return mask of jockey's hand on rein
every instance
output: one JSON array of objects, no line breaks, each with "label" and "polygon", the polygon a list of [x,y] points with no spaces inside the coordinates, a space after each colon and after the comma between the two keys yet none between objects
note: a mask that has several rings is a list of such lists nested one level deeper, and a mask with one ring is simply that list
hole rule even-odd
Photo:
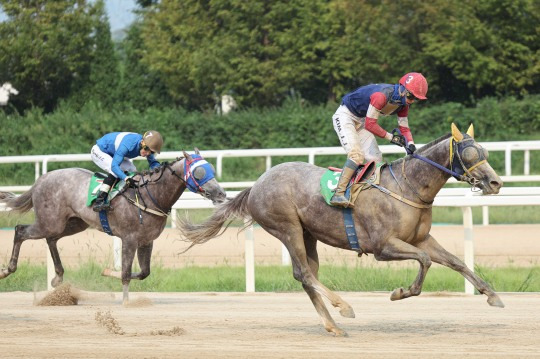
[{"label": "jockey's hand on rein", "polygon": [[135,188],[136,186],[136,184],[133,178],[131,177],[127,177],[125,180],[126,186],[129,188]]},{"label": "jockey's hand on rein", "polygon": [[406,148],[406,151],[408,155],[413,154],[416,150],[416,148],[414,144],[410,143]]},{"label": "jockey's hand on rein", "polygon": [[405,147],[405,138],[403,135],[397,134],[393,134],[393,136],[390,142],[401,147]]}]

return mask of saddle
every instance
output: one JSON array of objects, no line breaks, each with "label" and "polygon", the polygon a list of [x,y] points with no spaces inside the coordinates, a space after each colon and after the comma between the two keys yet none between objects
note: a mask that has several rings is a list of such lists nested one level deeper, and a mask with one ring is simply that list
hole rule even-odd
[{"label": "saddle", "polygon": [[[352,178],[347,191],[350,191],[349,201],[353,204],[361,191],[371,188],[370,183],[379,184],[380,182],[380,174],[382,167],[387,164],[383,162],[376,163],[372,161],[360,166],[359,166]],[[336,188],[342,171],[340,168],[328,167],[328,170],[323,175],[320,181],[321,193],[327,204],[331,206],[330,201]]]},{"label": "saddle", "polygon": [[[90,181],[87,200],[86,205],[90,207],[97,197],[100,187],[107,175],[102,173],[97,172],[93,174],[93,175]],[[110,189],[108,200],[110,201],[117,196],[122,188],[122,181],[117,181],[111,190]]]}]

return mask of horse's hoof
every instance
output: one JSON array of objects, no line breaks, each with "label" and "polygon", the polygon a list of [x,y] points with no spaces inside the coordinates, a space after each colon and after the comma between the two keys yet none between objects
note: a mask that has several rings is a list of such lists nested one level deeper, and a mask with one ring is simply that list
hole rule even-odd
[{"label": "horse's hoof", "polygon": [[355,318],[355,314],[353,309],[349,305],[349,307],[341,309],[340,312],[341,316],[349,318]]},{"label": "horse's hoof", "polygon": [[488,297],[487,303],[491,306],[503,308],[505,307],[504,303],[501,301],[499,297],[495,295],[496,296]]},{"label": "horse's hoof", "polygon": [[101,275],[104,276],[110,276],[112,271],[111,270],[111,269],[106,268],[103,270]]},{"label": "horse's hoof", "polygon": [[399,289],[395,289],[392,293],[390,298],[391,300],[392,301],[399,300],[403,298],[403,294],[404,292],[403,288],[397,288]]},{"label": "horse's hoof", "polygon": [[63,279],[58,277],[59,276],[55,276],[51,281],[51,285],[54,289],[55,288],[60,285],[63,281]]},{"label": "horse's hoof", "polygon": [[348,333],[345,331],[337,327],[335,327],[330,330],[330,332],[336,337],[348,337]]},{"label": "horse's hoof", "polygon": [[10,273],[7,269],[3,268],[0,271],[0,279],[6,278]]}]

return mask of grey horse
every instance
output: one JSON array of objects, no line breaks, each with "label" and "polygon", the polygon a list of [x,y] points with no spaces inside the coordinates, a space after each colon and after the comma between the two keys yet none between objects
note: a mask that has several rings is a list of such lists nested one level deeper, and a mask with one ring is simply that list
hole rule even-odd
[{"label": "grey horse", "polygon": [[[123,286],[123,303],[128,304],[130,279],[145,279],[150,273],[150,265],[153,242],[162,232],[166,224],[169,211],[185,190],[187,185],[184,175],[184,161],[192,162],[192,156],[184,152],[184,158],[171,163],[163,163],[156,171],[141,173],[134,177],[140,186],[136,189],[126,189],[123,193],[112,200],[112,209],[108,214],[108,220],[113,234],[122,240],[122,273],[105,270],[104,275],[121,278]],[[40,177],[30,190],[19,196],[6,192],[0,192],[0,200],[14,211],[24,213],[34,208],[35,216],[35,223],[28,225],[17,225],[15,229],[14,244],[10,261],[7,268],[0,269],[0,279],[5,278],[16,271],[20,247],[25,240],[46,238],[47,243],[54,263],[56,275],[50,284],[55,287],[62,283],[64,271],[57,247],[57,242],[60,238],[78,233],[90,227],[103,231],[99,215],[86,205],[89,185],[93,172],[79,168],[70,168],[52,171]],[[197,189],[198,193],[216,203],[223,202],[227,195],[211,173],[211,179]],[[132,267],[136,251],[141,272],[132,274]],[[193,175],[196,179],[199,170],[195,168]]]},{"label": "grey horse", "polygon": [[[497,194],[503,183],[487,161],[488,153],[474,139],[474,130],[472,125],[467,134],[463,134],[452,124],[452,133],[433,141],[420,149],[416,153],[397,160],[382,169],[380,184],[360,193],[356,200],[353,212],[355,228],[362,253],[372,253],[378,261],[415,260],[421,265],[417,277],[408,289],[395,289],[391,295],[391,300],[399,300],[420,294],[425,276],[432,262],[439,263],[460,273],[474,285],[479,292],[487,295],[489,305],[503,307],[503,303],[489,285],[472,271],[458,258],[444,249],[430,234],[432,218],[432,202],[451,174],[483,190],[483,194]],[[310,298],[327,331],[337,336],[347,335],[335,324],[321,297],[326,297],[334,307],[339,308],[342,316],[351,318],[355,316],[353,309],[339,296],[331,291],[318,280],[319,264],[317,250],[317,242],[344,249],[351,249],[343,222],[343,210],[326,204],[320,193],[320,179],[326,169],[305,163],[285,163],[273,167],[261,176],[252,187],[240,192],[235,198],[220,205],[207,220],[199,224],[190,223],[187,219],[182,219],[179,229],[185,240],[191,243],[188,249],[217,236],[232,218],[250,218],[283,243],[291,256],[294,278],[300,282]]]}]

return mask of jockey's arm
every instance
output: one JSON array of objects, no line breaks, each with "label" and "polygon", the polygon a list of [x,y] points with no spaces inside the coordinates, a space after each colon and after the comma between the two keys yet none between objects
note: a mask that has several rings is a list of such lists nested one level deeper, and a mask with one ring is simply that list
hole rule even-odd
[{"label": "jockey's arm", "polygon": [[410,130],[408,122],[408,112],[409,106],[405,106],[404,108],[397,113],[398,119],[398,126],[401,132],[405,137],[407,139],[408,143],[414,144],[414,142],[411,131]]},{"label": "jockey's arm", "polygon": [[160,166],[160,164],[155,158],[154,154],[149,154],[151,155],[147,156],[147,160],[149,164],[149,168],[152,169],[154,169]]},{"label": "jockey's arm", "polygon": [[383,93],[379,92],[374,92],[370,97],[370,104],[367,111],[365,121],[365,129],[377,136],[383,138],[385,138],[390,141],[393,137],[391,133],[390,133],[385,130],[377,123],[380,112],[387,102],[387,98]]},{"label": "jockey's arm", "polygon": [[115,176],[121,180],[125,180],[126,176],[120,167],[120,166],[123,161],[127,151],[125,150],[125,146],[120,146],[113,156],[112,164],[111,165],[111,169]]}]

